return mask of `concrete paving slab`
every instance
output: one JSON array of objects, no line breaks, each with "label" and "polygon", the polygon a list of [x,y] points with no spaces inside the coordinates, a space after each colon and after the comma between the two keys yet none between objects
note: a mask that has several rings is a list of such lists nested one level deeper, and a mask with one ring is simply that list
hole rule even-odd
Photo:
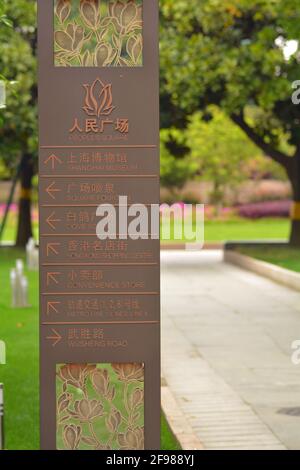
[{"label": "concrete paving slab", "polygon": [[181,251],[162,252],[162,307],[163,329],[163,364],[164,376],[176,397],[178,403],[188,418],[196,434],[207,449],[300,449],[300,417],[278,414],[280,408],[300,406],[300,368],[291,363],[291,342],[300,338],[300,294],[255,274],[222,262],[222,252],[213,250],[196,253]]}]

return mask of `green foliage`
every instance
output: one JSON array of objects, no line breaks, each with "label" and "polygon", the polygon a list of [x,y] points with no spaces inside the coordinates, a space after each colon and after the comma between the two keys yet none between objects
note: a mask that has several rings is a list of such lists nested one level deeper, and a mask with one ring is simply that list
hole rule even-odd
[{"label": "green foliage", "polygon": [[11,21],[7,16],[7,4],[8,4],[7,0],[0,0],[0,23],[1,27],[3,25],[10,27],[12,26],[12,22]]},{"label": "green foliage", "polygon": [[[234,187],[245,180],[250,179],[274,178],[284,180],[286,176],[282,168],[264,155],[231,119],[216,106],[212,105],[207,108],[206,112],[198,112],[189,117],[187,128],[183,130],[175,129],[161,130],[161,177],[162,185],[172,190],[181,189],[186,182],[195,178],[206,181],[212,181],[214,185],[212,200],[217,204],[222,203],[226,186]],[[178,149],[183,149],[183,153],[178,155]]]},{"label": "green foliage", "polygon": [[[10,20],[7,16],[6,13],[7,1],[5,0],[0,0],[0,34],[3,27],[5,28],[8,27],[12,27],[12,24]],[[6,94],[6,85],[8,82],[6,78],[3,74],[1,70],[0,72],[1,90],[1,98],[0,109],[1,109],[5,108]],[[1,114],[0,115],[0,126],[3,122],[3,118]]]},{"label": "green foliage", "polygon": [[[194,177],[198,167],[197,161],[185,154],[179,157],[174,155],[175,151],[174,149],[182,147],[184,148],[186,144],[186,137],[184,132],[177,129],[165,129],[161,131],[161,184],[165,187],[170,189],[174,193],[178,189],[182,188],[186,182]],[[185,152],[188,153],[188,147]]]},{"label": "green foliage", "polygon": [[247,178],[246,168],[245,163],[251,159],[257,152],[256,148],[236,125],[221,111],[216,107],[208,107],[211,117],[209,120],[203,120],[203,113],[195,113],[191,119],[186,134],[191,150],[191,155],[193,159],[198,161],[199,167],[199,173],[203,179],[214,182],[214,186],[212,197],[213,202],[220,203],[223,199],[224,191],[227,185],[234,186]]},{"label": "green foliage", "polygon": [[[299,63],[296,53],[287,61],[282,46],[277,45],[279,35],[284,42],[300,38],[300,13],[298,0],[200,0],[161,0],[162,22],[162,39],[161,56],[164,78],[163,82],[164,92],[170,94],[174,104],[189,114],[213,104],[220,106],[230,116],[236,117],[240,125],[250,124],[256,141],[264,151],[282,164],[291,159],[284,159],[274,151],[281,151],[282,134],[290,146],[300,146],[300,107],[294,106],[291,101],[291,83],[299,77]],[[259,111],[254,122],[247,122],[246,110],[249,104]]]},{"label": "green foliage", "polygon": [[32,0],[9,0],[6,5],[6,15],[12,22],[13,28],[0,28],[0,73],[13,83],[7,86],[7,98],[6,107],[1,113],[3,122],[0,131],[0,157],[3,163],[9,168],[14,168],[22,151],[28,151],[36,156],[37,148],[37,119],[36,98],[37,94],[36,77],[36,59],[35,55],[36,35],[36,2]]},{"label": "green foliage", "polygon": [[9,171],[3,161],[0,158],[0,180],[10,179],[11,175]]}]

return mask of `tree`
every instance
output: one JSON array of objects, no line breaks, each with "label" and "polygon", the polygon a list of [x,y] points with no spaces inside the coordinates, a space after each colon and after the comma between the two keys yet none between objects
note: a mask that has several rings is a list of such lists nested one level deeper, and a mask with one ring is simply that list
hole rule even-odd
[{"label": "tree", "polygon": [[3,25],[10,27],[12,26],[12,24],[10,20],[7,16],[6,12],[7,8],[7,0],[0,0],[0,26],[4,26]]},{"label": "tree", "polygon": [[218,105],[265,154],[284,167],[291,182],[294,196],[294,208],[292,216],[291,244],[300,246],[300,107],[293,104],[291,100],[292,89],[290,84],[300,76],[299,53],[289,54],[289,40],[299,39],[300,25],[300,13],[298,0],[200,0],[161,0],[162,18],[162,63],[164,80],[163,85],[173,104],[188,114],[201,110],[205,111],[210,104]]},{"label": "tree", "polygon": [[[161,163],[160,167],[161,181],[161,185],[169,189],[174,200],[177,200],[177,191],[182,188],[187,181],[195,177],[199,165],[189,154],[189,149],[187,146],[186,137],[184,132],[177,129],[174,129],[163,129],[160,135]],[[178,155],[178,149],[181,149],[181,153]]]},{"label": "tree", "polygon": [[3,121],[0,131],[0,157],[7,167],[17,169],[19,166],[21,187],[19,203],[19,216],[16,242],[17,246],[25,246],[28,238],[32,236],[31,215],[31,200],[32,178],[36,170],[37,152],[37,119],[36,100],[37,96],[36,75],[36,2],[32,0],[9,0],[6,4],[6,13],[12,22],[13,27],[5,30],[1,28],[0,39],[0,70],[7,80],[13,80],[15,85],[8,87],[7,100],[7,105],[3,113]]},{"label": "tree", "polygon": [[193,160],[198,162],[198,173],[201,178],[213,182],[213,188],[211,197],[214,204],[220,209],[224,200],[224,194],[227,187],[235,188],[237,185],[248,177],[246,164],[252,158],[256,156],[259,152],[255,146],[244,134],[220,109],[215,106],[209,106],[205,115],[201,112],[196,113],[190,118],[190,122],[185,133],[187,142],[189,141],[190,153]]}]

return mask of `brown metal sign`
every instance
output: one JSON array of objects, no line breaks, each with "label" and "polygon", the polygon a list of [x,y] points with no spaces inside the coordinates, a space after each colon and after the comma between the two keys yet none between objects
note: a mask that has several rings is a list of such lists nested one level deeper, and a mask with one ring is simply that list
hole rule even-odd
[{"label": "brown metal sign", "polygon": [[40,339],[41,363],[41,449],[100,450],[119,450],[158,449],[160,445],[160,288],[159,237],[151,237],[146,229],[135,240],[125,235],[119,226],[114,237],[100,237],[96,231],[99,221],[98,206],[108,205],[114,208],[117,219],[122,215],[124,199],[128,205],[143,204],[149,208],[159,203],[158,0],[39,0],[39,112],[40,250]]}]

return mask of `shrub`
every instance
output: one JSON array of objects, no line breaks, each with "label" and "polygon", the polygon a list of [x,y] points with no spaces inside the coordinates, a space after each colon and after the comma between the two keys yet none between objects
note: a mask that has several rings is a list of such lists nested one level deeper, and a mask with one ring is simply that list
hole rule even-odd
[{"label": "shrub", "polygon": [[284,201],[271,201],[249,204],[242,205],[238,207],[238,214],[242,217],[253,219],[257,219],[267,217],[284,217],[286,218],[290,216],[291,202],[292,201],[286,200]]}]

